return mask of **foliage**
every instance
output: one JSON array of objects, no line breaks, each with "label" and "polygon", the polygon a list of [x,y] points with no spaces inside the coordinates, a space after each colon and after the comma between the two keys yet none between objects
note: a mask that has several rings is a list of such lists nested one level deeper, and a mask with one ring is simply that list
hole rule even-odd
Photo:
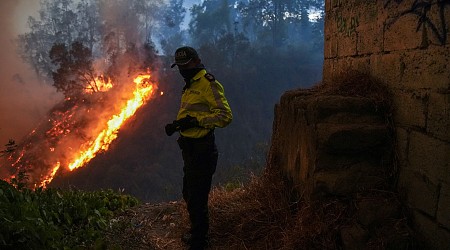
[{"label": "foliage", "polygon": [[102,232],[112,226],[111,217],[116,213],[138,204],[138,200],[130,196],[108,190],[91,192],[84,192],[76,190],[68,190],[48,189],[44,190],[40,188],[33,191],[29,189],[17,189],[4,181],[0,181],[0,237],[0,248],[5,249],[65,249],[84,248],[91,245],[95,241],[101,240]]},{"label": "foliage", "polygon": [[183,0],[170,0],[167,5],[166,5],[161,8],[160,17],[162,22],[159,30],[158,31],[159,38],[159,42],[161,46],[163,54],[168,55],[172,55],[176,49],[181,44],[183,44],[184,37],[183,36],[183,32],[181,29],[181,24],[185,18],[186,12],[186,8],[183,7]]},{"label": "foliage", "polygon": [[231,26],[231,22],[232,18],[230,8],[228,5],[228,0],[206,0],[208,1],[203,1],[201,5],[194,5],[191,11],[191,20],[189,24],[189,31],[195,43],[200,44],[205,43],[209,43],[213,42],[223,35],[232,32]]},{"label": "foliage", "polygon": [[14,152],[14,151],[17,147],[17,145],[14,140],[10,139],[6,145],[5,143],[5,149],[0,151],[0,157],[7,155],[13,152]]},{"label": "foliage", "polygon": [[53,86],[59,91],[64,93],[65,97],[74,97],[84,90],[89,90],[93,92],[99,91],[99,87],[96,83],[96,77],[93,66],[92,52],[80,42],[74,42],[68,50],[64,44],[55,44],[51,49],[49,55],[52,63],[58,67],[57,70],[52,73],[53,77]]},{"label": "foliage", "polygon": [[247,0],[249,1],[239,3],[238,8],[243,26],[243,28],[256,33],[258,38],[262,37],[273,46],[280,46],[288,44],[294,40],[296,40],[296,36],[300,35],[305,36],[310,32],[308,26],[310,25],[308,11],[313,10],[317,11],[323,8],[323,1],[317,0]]},{"label": "foliage", "polygon": [[82,42],[92,53],[94,59],[102,58],[107,63],[114,63],[114,57],[123,53],[130,44],[136,44],[141,47],[145,44],[152,44],[151,38],[154,32],[153,28],[159,25],[156,18],[163,1],[129,0],[106,1],[102,0],[42,0],[38,17],[29,17],[28,22],[29,31],[18,36],[19,52],[24,61],[30,64],[38,76],[45,80],[52,78],[53,65],[49,56],[49,52],[55,44],[63,44],[67,47],[77,41]]}]

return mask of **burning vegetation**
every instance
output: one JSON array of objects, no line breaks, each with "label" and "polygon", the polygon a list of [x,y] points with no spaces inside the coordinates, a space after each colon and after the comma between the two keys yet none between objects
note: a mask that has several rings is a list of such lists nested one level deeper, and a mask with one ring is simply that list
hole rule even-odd
[{"label": "burning vegetation", "polygon": [[6,160],[2,165],[4,169],[2,179],[14,179],[21,173],[26,173],[29,188],[46,187],[52,180],[56,174],[74,170],[83,166],[99,153],[108,150],[109,145],[117,138],[118,131],[131,116],[145,103],[151,99],[157,87],[149,69],[134,72],[125,76],[117,75],[106,76],[94,70],[92,56],[89,50],[79,42],[75,42],[69,51],[63,44],[55,44],[50,53],[50,57],[57,68],[53,73],[54,86],[60,91],[64,93],[65,99],[50,111],[47,119],[40,124],[18,145],[16,150],[10,152]]}]

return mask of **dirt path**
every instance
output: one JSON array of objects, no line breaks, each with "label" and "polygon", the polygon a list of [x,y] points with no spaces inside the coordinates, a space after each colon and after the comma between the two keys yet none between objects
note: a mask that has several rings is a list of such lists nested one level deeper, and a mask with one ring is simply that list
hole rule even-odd
[{"label": "dirt path", "polygon": [[185,249],[188,247],[181,241],[181,237],[188,229],[188,220],[184,202],[168,202],[170,203],[152,204],[144,204],[128,210],[113,220],[120,225],[112,231],[108,233],[107,237],[108,241],[108,245],[114,245],[119,246],[123,249]]}]

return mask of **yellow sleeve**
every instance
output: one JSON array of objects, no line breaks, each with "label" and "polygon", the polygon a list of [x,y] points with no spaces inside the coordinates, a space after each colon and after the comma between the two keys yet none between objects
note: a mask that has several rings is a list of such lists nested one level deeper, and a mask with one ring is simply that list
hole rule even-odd
[{"label": "yellow sleeve", "polygon": [[209,86],[210,86],[205,97],[210,107],[210,113],[198,117],[200,126],[210,129],[217,127],[221,128],[226,126],[231,123],[232,119],[232,112],[229,105],[224,93],[224,89],[222,85],[216,80],[210,82]]}]

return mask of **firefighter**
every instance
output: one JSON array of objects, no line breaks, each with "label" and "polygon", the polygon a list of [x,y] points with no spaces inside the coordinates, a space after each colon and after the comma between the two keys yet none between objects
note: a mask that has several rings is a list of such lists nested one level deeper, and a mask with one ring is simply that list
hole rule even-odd
[{"label": "firefighter", "polygon": [[177,141],[181,150],[184,163],[183,172],[183,198],[186,203],[191,225],[190,231],[182,237],[183,241],[189,244],[190,249],[204,249],[207,244],[207,238],[209,226],[208,207],[208,198],[211,187],[212,177],[216,169],[218,153],[215,141],[214,129],[217,127],[222,128],[228,125],[232,120],[232,113],[224,92],[223,86],[217,81],[213,75],[207,72],[196,50],[191,47],[185,46],[177,49],[175,53],[175,61],[170,68],[177,66],[185,84],[182,92],[181,103],[176,120],[165,126],[166,135],[170,136],[178,130],[180,135]]}]

